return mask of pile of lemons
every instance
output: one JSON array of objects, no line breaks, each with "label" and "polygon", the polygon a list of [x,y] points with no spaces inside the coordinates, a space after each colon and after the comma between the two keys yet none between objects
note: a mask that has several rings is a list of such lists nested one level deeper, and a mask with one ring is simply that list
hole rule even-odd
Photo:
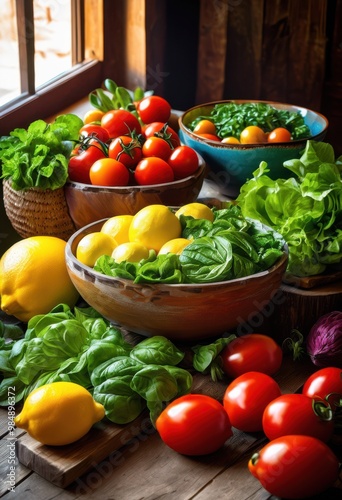
[{"label": "pile of lemons", "polygon": [[179,215],[191,216],[196,219],[205,219],[213,221],[214,216],[213,211],[206,205],[198,202],[194,202],[182,206],[175,212],[165,205],[155,204],[144,207],[134,215],[120,215],[107,219],[99,231],[93,232],[86,235],[79,242],[76,251],[76,258],[85,265],[93,267],[97,259],[103,255],[111,256],[115,262],[138,262],[148,257],[151,249],[158,254],[174,253],[179,255],[186,246],[190,244],[192,240],[181,237],[182,229]]}]

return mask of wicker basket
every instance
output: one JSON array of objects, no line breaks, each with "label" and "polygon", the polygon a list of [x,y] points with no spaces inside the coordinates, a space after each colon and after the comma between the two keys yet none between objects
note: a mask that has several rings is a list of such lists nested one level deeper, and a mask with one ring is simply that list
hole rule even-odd
[{"label": "wicker basket", "polygon": [[18,191],[13,189],[9,180],[3,180],[3,193],[4,205],[7,216],[16,232],[23,238],[34,236],[43,235],[54,236],[66,240],[76,231],[75,227],[68,210],[63,188],[52,190],[43,190],[39,188],[30,188]]}]

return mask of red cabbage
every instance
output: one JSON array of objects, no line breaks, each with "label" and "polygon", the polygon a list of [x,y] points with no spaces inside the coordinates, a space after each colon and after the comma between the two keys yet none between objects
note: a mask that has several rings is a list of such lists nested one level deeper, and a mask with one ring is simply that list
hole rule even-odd
[{"label": "red cabbage", "polygon": [[342,311],[333,311],[322,316],[312,327],[306,340],[306,348],[312,362],[317,366],[323,367],[328,366],[335,366],[342,369]]}]

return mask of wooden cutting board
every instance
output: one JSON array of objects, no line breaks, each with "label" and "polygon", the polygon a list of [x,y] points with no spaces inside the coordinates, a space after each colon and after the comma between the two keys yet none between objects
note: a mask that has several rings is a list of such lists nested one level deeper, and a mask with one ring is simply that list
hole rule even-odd
[{"label": "wooden cutting board", "polygon": [[46,446],[33,439],[26,433],[19,438],[16,443],[18,460],[24,465],[57,486],[64,488],[72,482],[104,459],[110,456],[112,461],[119,460],[119,449],[126,444],[140,433],[148,431],[152,432],[150,420],[146,412],[129,424],[120,426],[109,422],[95,424],[85,436],[76,442],[66,446]]}]

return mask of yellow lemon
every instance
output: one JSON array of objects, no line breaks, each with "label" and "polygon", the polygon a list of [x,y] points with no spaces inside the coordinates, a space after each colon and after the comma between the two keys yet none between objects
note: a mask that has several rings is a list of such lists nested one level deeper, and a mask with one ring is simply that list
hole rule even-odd
[{"label": "yellow lemon", "polygon": [[138,262],[149,257],[149,249],[140,243],[136,242],[126,242],[119,245],[113,250],[112,255],[113,259],[118,263],[125,261],[130,262]]},{"label": "yellow lemon", "polygon": [[59,381],[43,385],[35,389],[29,394],[24,403],[22,410],[14,420],[15,425],[19,428],[25,429],[31,437],[46,445],[65,445],[76,441],[88,433],[93,424],[101,420],[105,416],[105,411],[103,405],[95,401],[89,391],[80,385],[72,382]]},{"label": "yellow lemon", "polygon": [[133,215],[119,215],[110,218],[104,223],[101,229],[101,232],[108,234],[114,237],[118,245],[129,241],[129,228],[133,218]]},{"label": "yellow lemon", "polygon": [[164,254],[171,253],[179,255],[182,253],[183,249],[191,243],[191,239],[181,238],[177,238],[170,240],[164,244],[161,248],[158,253],[158,255]]},{"label": "yellow lemon", "polygon": [[129,230],[129,237],[130,241],[135,241],[140,243],[148,248],[153,249],[158,253],[163,244],[171,239],[176,238],[181,236],[181,225],[179,220],[176,216],[167,206],[156,204],[144,207],[134,215]]},{"label": "yellow lemon", "polygon": [[66,241],[56,237],[50,236],[35,236],[23,239],[13,244],[2,256],[0,262],[0,307],[6,314],[11,315],[24,322],[28,322],[33,316],[50,312],[57,304],[64,303],[73,308],[79,295],[70,278],[66,267],[65,254]]},{"label": "yellow lemon", "polygon": [[76,253],[76,258],[81,262],[89,267],[93,267],[96,261],[100,256],[105,255],[111,255],[114,249],[117,245],[116,240],[110,235],[99,231],[97,232],[89,233],[82,237],[80,241],[77,246]]},{"label": "yellow lemon", "polygon": [[100,110],[96,109],[91,109],[87,111],[84,116],[83,119],[84,124],[88,124],[96,122],[100,122],[102,117],[104,114],[104,112]]},{"label": "yellow lemon", "polygon": [[206,219],[212,222],[214,219],[214,214],[212,210],[206,205],[198,202],[195,202],[184,205],[177,210],[175,214],[178,218],[181,215],[187,216],[191,216],[196,219]]}]

